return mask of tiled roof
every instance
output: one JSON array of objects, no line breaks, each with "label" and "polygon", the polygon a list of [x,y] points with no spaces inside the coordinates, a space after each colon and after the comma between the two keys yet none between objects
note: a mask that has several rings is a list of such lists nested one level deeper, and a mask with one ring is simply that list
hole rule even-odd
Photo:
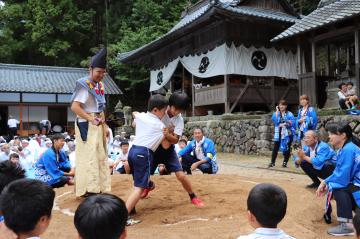
[{"label": "tiled roof", "polygon": [[[88,69],[82,68],[59,67],[49,66],[19,65],[13,64],[0,64],[0,92],[19,92],[54,93],[73,93],[76,80],[89,74]],[[122,94],[122,92],[109,75],[106,75],[104,79],[105,89],[105,94]]]},{"label": "tiled roof", "polygon": [[265,9],[254,8],[254,7],[241,6],[223,5],[222,8],[232,11],[239,14],[263,18],[285,22],[294,23],[299,19],[289,14],[288,14],[276,11]]},{"label": "tiled roof", "polygon": [[317,9],[311,13],[300,20],[295,24],[271,40],[274,41],[290,37],[316,29],[332,23],[356,16],[360,14],[360,0],[339,0],[335,2],[324,6]]},{"label": "tiled roof", "polygon": [[237,0],[221,0],[215,5],[211,5],[209,1],[196,9],[195,11],[191,11],[183,16],[179,22],[168,32],[164,35],[157,39],[137,49],[127,52],[118,54],[118,60],[122,61],[129,57],[158,42],[164,39],[168,36],[180,30],[195,21],[199,19],[203,16],[209,11],[214,8],[225,10],[241,15],[252,16],[267,19],[284,22],[294,23],[299,19],[292,15],[280,12],[274,10],[262,9],[257,8],[238,5],[239,1]]}]

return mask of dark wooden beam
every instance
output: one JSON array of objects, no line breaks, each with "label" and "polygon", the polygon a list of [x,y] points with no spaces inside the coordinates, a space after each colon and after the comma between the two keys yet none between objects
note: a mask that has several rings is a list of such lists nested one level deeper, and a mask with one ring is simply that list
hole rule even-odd
[{"label": "dark wooden beam", "polygon": [[231,107],[229,113],[232,113],[239,101],[244,95],[248,89],[250,85],[249,81],[247,78],[247,82],[245,86],[240,93]]}]

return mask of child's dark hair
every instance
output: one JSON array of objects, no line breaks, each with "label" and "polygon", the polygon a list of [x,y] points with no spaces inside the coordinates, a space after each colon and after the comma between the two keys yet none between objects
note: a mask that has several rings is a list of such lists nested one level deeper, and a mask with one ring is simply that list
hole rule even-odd
[{"label": "child's dark hair", "polygon": [[121,141],[120,146],[120,147],[125,145],[129,145],[129,142],[127,141]]},{"label": "child's dark hair", "polygon": [[350,82],[346,83],[346,85],[349,85],[354,86],[353,82]]},{"label": "child's dark hair", "polygon": [[0,209],[4,217],[6,226],[17,234],[30,232],[34,230],[41,217],[46,216],[50,219],[54,201],[55,193],[52,187],[38,180],[28,179],[19,179],[9,184],[3,191],[0,197]]},{"label": "child's dark hair", "polygon": [[8,161],[1,162],[0,165],[0,194],[4,188],[10,183],[16,180],[20,179],[25,178],[25,171],[19,166],[12,163],[11,161],[7,160]]},{"label": "child's dark hair", "polygon": [[341,91],[342,87],[342,86],[346,85],[344,86],[348,85],[344,83],[340,83],[338,86],[338,87]]},{"label": "child's dark hair", "polygon": [[357,237],[360,236],[360,212],[358,208],[356,211],[356,213],[353,219],[353,225],[356,232],[356,235]]},{"label": "child's dark hair", "polygon": [[185,110],[189,107],[189,98],[186,93],[174,93],[170,96],[169,100],[169,104],[170,106],[174,106],[176,109]]},{"label": "child's dark hair", "polygon": [[19,155],[17,153],[13,153],[9,155],[9,159],[14,158],[18,158],[19,160]]},{"label": "child's dark hair", "polygon": [[64,139],[65,141],[65,136],[63,134],[59,133],[56,134],[51,137],[52,144],[53,142],[53,145],[55,140]]},{"label": "child's dark hair", "polygon": [[271,184],[267,184],[263,183],[255,186],[250,192],[247,201],[247,205],[248,209],[255,217],[258,222],[262,227],[271,228],[276,228],[278,224],[284,217],[286,213],[287,205],[287,198],[286,194],[284,190],[278,186]]},{"label": "child's dark hair", "polygon": [[183,139],[180,139],[179,142],[180,144],[181,142],[184,143],[186,145],[187,144],[187,140]]},{"label": "child's dark hair", "polygon": [[160,110],[168,106],[168,100],[166,100],[165,96],[159,94],[155,94],[150,97],[148,101],[148,111],[151,112],[154,108],[158,108],[156,109]]},{"label": "child's dark hair", "polygon": [[82,239],[95,239],[99,238],[106,239],[112,239],[119,238],[125,229],[128,216],[128,212],[126,208],[125,203],[121,199],[114,195],[108,194],[101,194],[92,196],[86,199],[80,204],[75,213],[74,222],[76,228],[78,232]]}]

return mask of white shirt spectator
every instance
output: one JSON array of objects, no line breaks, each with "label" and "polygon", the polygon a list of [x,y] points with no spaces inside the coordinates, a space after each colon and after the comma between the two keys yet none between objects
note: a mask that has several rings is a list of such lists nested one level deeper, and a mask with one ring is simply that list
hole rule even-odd
[{"label": "white shirt spectator", "polygon": [[69,157],[71,168],[75,168],[76,162],[76,155],[74,150],[73,152],[72,152],[68,155]]},{"label": "white shirt spectator", "polygon": [[6,154],[5,152],[1,152],[0,155],[0,162],[6,161],[10,159],[9,158],[10,154]]},{"label": "white shirt spectator", "polygon": [[9,119],[7,125],[8,123],[9,128],[17,128],[17,124],[21,123],[17,120],[15,119]]},{"label": "white shirt spectator", "polygon": [[136,127],[136,137],[132,145],[141,146],[151,149],[154,153],[158,147],[163,139],[164,138],[163,131],[162,131],[165,126],[159,118],[155,115],[149,112],[145,113],[139,113],[135,115],[135,119],[134,119]]},{"label": "white shirt spectator", "polygon": [[344,99],[345,100],[346,99],[346,95],[341,91],[340,91],[336,94],[338,94],[339,99]]},{"label": "white shirt spectator", "polygon": [[248,235],[238,237],[238,239],[295,239],[295,238],[288,235],[284,233],[285,232],[280,229],[276,228],[257,228],[254,232]]},{"label": "white shirt spectator", "polygon": [[77,91],[75,97],[74,96],[74,101],[82,103],[81,104],[81,106],[84,111],[90,113],[94,113],[98,111],[97,104],[94,96],[88,92],[88,90],[82,87],[81,89]]},{"label": "white shirt spectator", "polygon": [[167,111],[162,119],[163,124],[164,123],[166,127],[173,126],[174,128],[174,133],[179,136],[180,136],[183,134],[184,126],[184,121],[181,114],[178,114],[178,115],[171,118],[169,116]]}]

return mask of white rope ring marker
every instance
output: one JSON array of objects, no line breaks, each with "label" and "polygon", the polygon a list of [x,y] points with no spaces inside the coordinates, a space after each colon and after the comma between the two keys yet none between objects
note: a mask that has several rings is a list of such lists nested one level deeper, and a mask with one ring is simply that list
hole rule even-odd
[{"label": "white rope ring marker", "polygon": [[54,211],[58,211],[64,214],[65,215],[74,217],[73,216],[76,214],[72,212],[69,208],[67,209],[61,209],[58,205],[58,201],[60,198],[72,193],[71,191],[68,192],[66,192],[60,195],[55,198],[54,203],[53,209]]}]

